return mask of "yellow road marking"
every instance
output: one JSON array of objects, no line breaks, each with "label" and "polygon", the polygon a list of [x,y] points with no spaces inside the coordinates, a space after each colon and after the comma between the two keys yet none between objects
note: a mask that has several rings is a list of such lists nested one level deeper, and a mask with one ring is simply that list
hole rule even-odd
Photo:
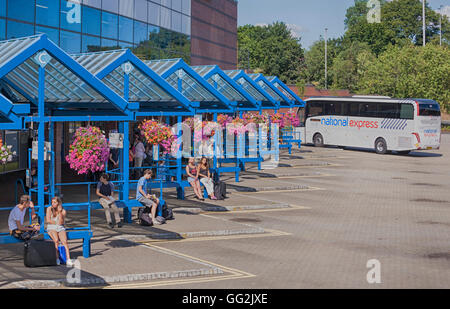
[{"label": "yellow road marking", "polygon": [[295,189],[277,190],[258,191],[252,192],[239,192],[239,194],[244,194],[249,195],[247,194],[264,193],[271,193],[290,192],[295,192],[312,191],[321,190],[325,190],[327,189],[316,187],[308,186],[308,188],[302,189]]},{"label": "yellow road marking", "polygon": [[290,176],[283,176],[277,177],[275,178],[282,179],[299,178],[308,178],[325,177],[330,177],[335,176],[337,175],[329,174],[320,174],[316,175],[300,175],[294,176],[296,175]]},{"label": "yellow road marking", "polygon": [[112,285],[107,287],[103,287],[104,289],[133,288],[141,287],[142,288],[147,288],[151,287],[172,285],[189,284],[195,283],[214,282],[225,280],[246,278],[257,277],[250,273],[239,270],[229,267],[221,265],[182,253],[169,249],[153,245],[148,243],[146,246],[152,247],[162,251],[166,251],[166,252],[176,256],[179,256],[202,263],[217,267],[225,272],[231,273],[231,275],[209,277],[205,278],[196,278],[181,280],[174,280],[155,282],[135,283],[134,285],[133,283],[121,285]]}]

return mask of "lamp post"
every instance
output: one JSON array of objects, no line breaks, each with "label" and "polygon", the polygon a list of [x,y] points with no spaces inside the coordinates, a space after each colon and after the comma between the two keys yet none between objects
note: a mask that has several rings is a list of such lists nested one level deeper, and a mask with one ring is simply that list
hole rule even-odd
[{"label": "lamp post", "polygon": [[325,28],[325,89],[327,89],[327,32],[328,28]]},{"label": "lamp post", "polygon": [[426,44],[426,31],[425,14],[425,1],[427,0],[422,0],[423,2],[423,14],[422,18],[423,24],[423,46],[427,45]]},{"label": "lamp post", "polygon": [[439,16],[440,14],[440,46],[442,46],[442,11],[443,5],[440,5]]}]

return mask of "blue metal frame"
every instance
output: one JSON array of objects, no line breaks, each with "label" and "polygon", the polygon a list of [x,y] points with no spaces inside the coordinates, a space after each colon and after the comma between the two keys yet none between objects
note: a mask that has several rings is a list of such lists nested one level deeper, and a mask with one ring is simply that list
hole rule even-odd
[{"label": "blue metal frame", "polygon": [[[126,121],[135,119],[134,109],[138,108],[140,104],[130,104],[114,92],[61,49],[48,39],[45,34],[25,38],[0,42],[0,50],[2,54],[0,58],[0,77],[7,85],[10,81],[4,77],[32,57],[37,54],[36,62],[38,66],[37,88],[37,100],[30,100],[32,104],[37,105],[38,116],[20,116],[21,121],[38,123],[38,158],[37,162],[38,184],[37,188],[38,202],[38,213],[42,223],[45,219],[45,195],[49,193],[44,193],[45,179],[44,145],[45,139],[45,123],[49,122],[49,139],[53,137],[54,121],[92,121],[96,120],[113,121],[121,120]],[[102,115],[90,115],[92,111],[86,110],[73,111],[65,109],[67,105],[56,107],[50,104],[46,107],[46,99],[45,95],[46,85],[46,67],[50,62],[52,56],[67,70],[96,91],[99,95],[112,105],[114,109],[108,117],[108,111],[103,111]],[[1,111],[11,117],[11,111],[22,113],[31,112],[25,107],[13,107],[7,99],[1,96]],[[76,237],[84,239],[83,250],[83,255],[88,258],[90,249],[89,244],[92,232],[89,227],[83,232],[77,232]],[[49,177],[50,181],[51,195],[55,192],[54,174],[52,170]],[[8,85],[16,89],[25,85],[13,83]],[[51,170],[54,169],[54,154],[52,154]],[[41,224],[41,233],[45,233],[43,224]],[[58,116],[52,115],[55,110],[59,112]],[[65,74],[61,70],[58,74]],[[92,102],[94,110],[96,105]],[[80,105],[85,108],[85,103]],[[50,65],[53,70],[55,66]]]},{"label": "blue metal frame", "polygon": [[[218,101],[207,102],[206,108],[201,106],[200,102],[192,102],[195,107],[195,114],[204,113],[232,113],[236,104],[230,101],[212,86],[196,72],[182,59],[168,59],[170,60],[154,61],[144,61],[145,64],[151,68],[163,62],[168,64],[158,70],[154,69],[154,71],[167,81],[173,73],[174,75],[181,70],[192,78],[204,88],[206,89],[208,93]],[[183,89],[182,84],[182,77],[178,77],[178,82],[177,87],[171,86],[175,89],[182,93],[189,90]],[[213,106],[221,103],[222,107]],[[190,90],[195,91],[195,89],[190,89]]]},{"label": "blue metal frame", "polygon": [[236,103],[235,111],[256,111],[260,110],[261,106],[261,102],[256,100],[246,91],[225,73],[219,66],[215,65],[207,65],[203,66],[193,66],[192,68],[200,75],[206,80],[213,84],[216,89],[224,95],[226,90],[224,89],[219,89],[217,82],[214,77],[217,75],[224,80],[236,91],[247,101],[243,101],[245,102],[235,100],[231,102]]},{"label": "blue metal frame", "polygon": [[16,114],[22,114],[29,113],[30,108],[29,104],[15,105],[0,93],[0,130],[19,130],[23,129],[23,122],[21,118]]},{"label": "blue metal frame", "polygon": [[238,84],[240,83],[238,82],[241,78],[245,80],[246,81],[266,99],[266,101],[260,101],[260,109],[263,110],[268,110],[266,109],[274,110],[278,110],[280,107],[279,102],[277,101],[271,96],[261,87],[247,74],[242,70],[225,70],[224,72]]},{"label": "blue metal frame", "polygon": [[[278,100],[280,108],[286,107],[289,108],[293,106],[294,102],[294,101],[288,98],[268,80],[266,78],[263,74],[259,73],[260,74],[249,74],[250,78],[252,78],[255,82],[260,83],[262,83],[271,89],[277,95],[282,99],[280,101],[278,97],[273,99]],[[261,88],[264,88],[261,86],[260,84]]]},{"label": "blue metal frame", "polygon": [[290,99],[295,101],[294,102],[293,107],[303,107],[305,106],[305,102],[293,91],[283,82],[276,76],[270,76],[265,78],[269,81],[276,87],[282,88],[285,91],[293,98]]}]

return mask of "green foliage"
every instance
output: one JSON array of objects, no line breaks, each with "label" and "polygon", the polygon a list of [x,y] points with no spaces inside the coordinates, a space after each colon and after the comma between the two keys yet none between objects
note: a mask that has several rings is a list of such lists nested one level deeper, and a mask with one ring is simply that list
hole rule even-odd
[{"label": "green foliage", "polygon": [[352,92],[356,92],[358,82],[364,71],[365,66],[376,59],[375,55],[371,52],[370,46],[366,43],[356,42],[355,41],[348,48],[339,53],[333,61],[333,65],[330,72],[333,80],[332,88],[337,89],[348,89]]},{"label": "green foliage", "polygon": [[[302,71],[301,76],[304,80],[317,86],[325,87],[325,40],[321,39],[320,41],[316,41],[311,47],[305,54],[305,64],[306,68]],[[336,57],[342,50],[342,39],[329,39],[327,42],[327,63],[328,71],[330,74],[330,69],[332,68],[333,62]],[[332,75],[327,73],[327,85],[330,85],[332,82]]]},{"label": "green foliage", "polygon": [[260,26],[246,25],[238,28],[238,42],[239,47],[238,54],[238,64],[240,68],[249,68],[256,69],[266,75],[277,75],[284,83],[296,83],[299,79],[299,75],[302,63],[303,53],[299,39],[294,38],[285,23],[280,22],[276,22],[267,26]]},{"label": "green foliage", "polygon": [[366,64],[358,84],[359,94],[378,94],[404,98],[422,98],[433,99],[440,103],[443,108],[449,111],[450,93],[450,49],[445,46],[441,47],[429,43],[426,47],[408,46],[401,47],[395,46],[391,46],[382,54],[376,60]]}]

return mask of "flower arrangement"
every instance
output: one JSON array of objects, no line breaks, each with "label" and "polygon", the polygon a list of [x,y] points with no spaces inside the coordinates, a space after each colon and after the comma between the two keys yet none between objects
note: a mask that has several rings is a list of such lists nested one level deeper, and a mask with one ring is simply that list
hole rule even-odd
[{"label": "flower arrangement", "polygon": [[105,168],[105,164],[109,157],[110,151],[107,140],[105,136],[98,127],[93,127],[89,126],[87,127],[80,127],[76,130],[73,141],[70,147],[69,153],[66,157],[66,161],[70,164],[70,168],[74,169],[79,174],[85,174],[92,172],[103,171]]},{"label": "flower arrangement", "polygon": [[223,114],[219,114],[217,117],[217,122],[221,125],[223,129],[227,127],[226,126],[227,124],[232,122],[233,118],[231,116]]},{"label": "flower arrangement", "polygon": [[139,126],[139,128],[149,144],[161,146],[164,154],[170,153],[173,142],[175,141],[175,137],[172,131],[168,126],[161,124],[156,121],[152,120],[144,120]]},{"label": "flower arrangement", "polygon": [[286,127],[290,128],[294,127],[299,126],[300,122],[298,115],[293,111],[290,111],[285,114],[284,113],[283,122],[283,126]]},{"label": "flower arrangement", "polygon": [[4,145],[2,139],[0,139],[0,164],[3,165],[7,163],[12,161],[14,155],[16,155],[16,152],[12,152],[11,150],[12,146],[10,145]]},{"label": "flower arrangement", "polygon": [[262,124],[267,123],[268,119],[268,115],[266,113],[262,114],[256,114],[248,112],[246,113],[244,113],[242,117],[243,119],[245,124],[252,123],[258,124]]},{"label": "flower arrangement", "polygon": [[284,127],[284,116],[282,114],[278,113],[270,115],[271,124],[272,123],[276,123],[278,124],[280,128]]}]

